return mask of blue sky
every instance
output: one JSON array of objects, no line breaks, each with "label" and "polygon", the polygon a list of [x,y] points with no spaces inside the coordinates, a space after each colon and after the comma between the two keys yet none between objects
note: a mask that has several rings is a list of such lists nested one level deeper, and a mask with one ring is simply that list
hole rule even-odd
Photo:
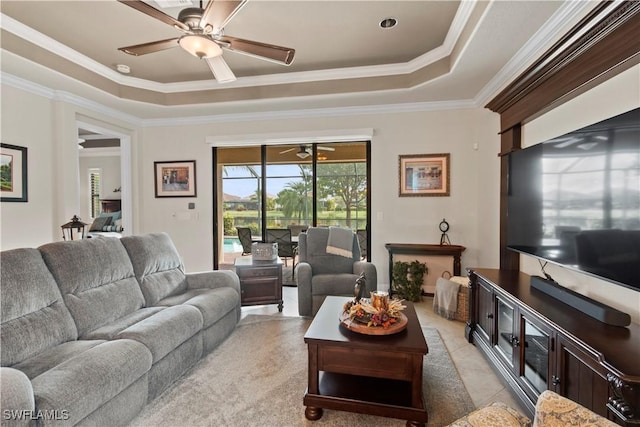
[{"label": "blue sky", "polygon": [[[251,175],[245,168],[234,168],[227,168],[227,174],[223,176],[223,192],[234,196],[247,197],[255,193],[258,184],[256,178],[246,179],[227,179],[235,177],[245,177],[249,178]],[[275,196],[286,187],[287,183],[300,181],[301,178],[296,179],[291,177],[300,175],[300,168],[296,165],[269,165],[267,169],[269,176],[267,187],[267,193],[271,196]],[[255,166],[254,169],[259,175],[261,170],[260,166]]]}]

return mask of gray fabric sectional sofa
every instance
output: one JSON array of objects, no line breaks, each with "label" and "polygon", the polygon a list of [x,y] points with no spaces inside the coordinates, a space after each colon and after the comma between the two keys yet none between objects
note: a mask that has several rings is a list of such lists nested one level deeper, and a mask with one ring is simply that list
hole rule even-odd
[{"label": "gray fabric sectional sofa", "polygon": [[167,233],[155,233],[121,238],[98,238],[47,244],[40,247],[9,250],[0,253],[1,273],[0,372],[1,425],[84,425],[105,426],[124,425],[135,417],[148,401],[156,397],[202,357],[215,348],[233,331],[240,317],[240,289],[238,277],[232,271],[214,271],[185,274],[181,259]]}]

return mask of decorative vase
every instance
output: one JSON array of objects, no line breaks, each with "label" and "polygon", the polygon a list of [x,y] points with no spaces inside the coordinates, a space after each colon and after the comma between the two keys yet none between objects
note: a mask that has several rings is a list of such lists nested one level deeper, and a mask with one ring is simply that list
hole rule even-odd
[{"label": "decorative vase", "polygon": [[389,293],[382,291],[375,291],[371,293],[371,305],[377,310],[382,310],[386,311],[388,308],[388,301]]}]

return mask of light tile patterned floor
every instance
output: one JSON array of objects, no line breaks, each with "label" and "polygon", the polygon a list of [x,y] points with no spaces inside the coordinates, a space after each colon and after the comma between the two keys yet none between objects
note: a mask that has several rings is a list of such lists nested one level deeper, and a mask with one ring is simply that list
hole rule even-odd
[{"label": "light tile patterned floor", "polygon": [[[464,323],[459,321],[447,320],[435,314],[432,309],[432,297],[425,297],[422,302],[414,303],[421,325],[430,326],[438,329],[448,349],[452,359],[476,407],[480,407],[495,401],[501,401],[506,403],[522,412],[520,404],[510,393],[503,381],[497,376],[487,362],[474,345],[468,343],[464,337]],[[281,314],[285,316],[298,316],[297,301],[297,288],[284,286],[283,291],[284,308]],[[242,315],[255,314],[278,314],[277,305],[269,305],[265,306],[242,307]]]}]

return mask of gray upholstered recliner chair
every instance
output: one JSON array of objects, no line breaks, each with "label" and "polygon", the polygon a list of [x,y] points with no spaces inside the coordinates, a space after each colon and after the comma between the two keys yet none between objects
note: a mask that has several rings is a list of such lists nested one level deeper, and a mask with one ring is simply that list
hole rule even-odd
[{"label": "gray upholstered recliner chair", "polygon": [[297,268],[298,306],[300,316],[314,316],[327,295],[341,296],[353,296],[355,283],[359,275],[364,272],[366,279],[366,289],[363,295],[368,296],[370,292],[377,289],[377,272],[374,264],[361,260],[357,235],[353,233],[352,256],[348,258],[344,256],[327,253],[327,244],[329,237],[330,228],[310,227],[306,232],[299,235],[298,249],[299,261]]}]

